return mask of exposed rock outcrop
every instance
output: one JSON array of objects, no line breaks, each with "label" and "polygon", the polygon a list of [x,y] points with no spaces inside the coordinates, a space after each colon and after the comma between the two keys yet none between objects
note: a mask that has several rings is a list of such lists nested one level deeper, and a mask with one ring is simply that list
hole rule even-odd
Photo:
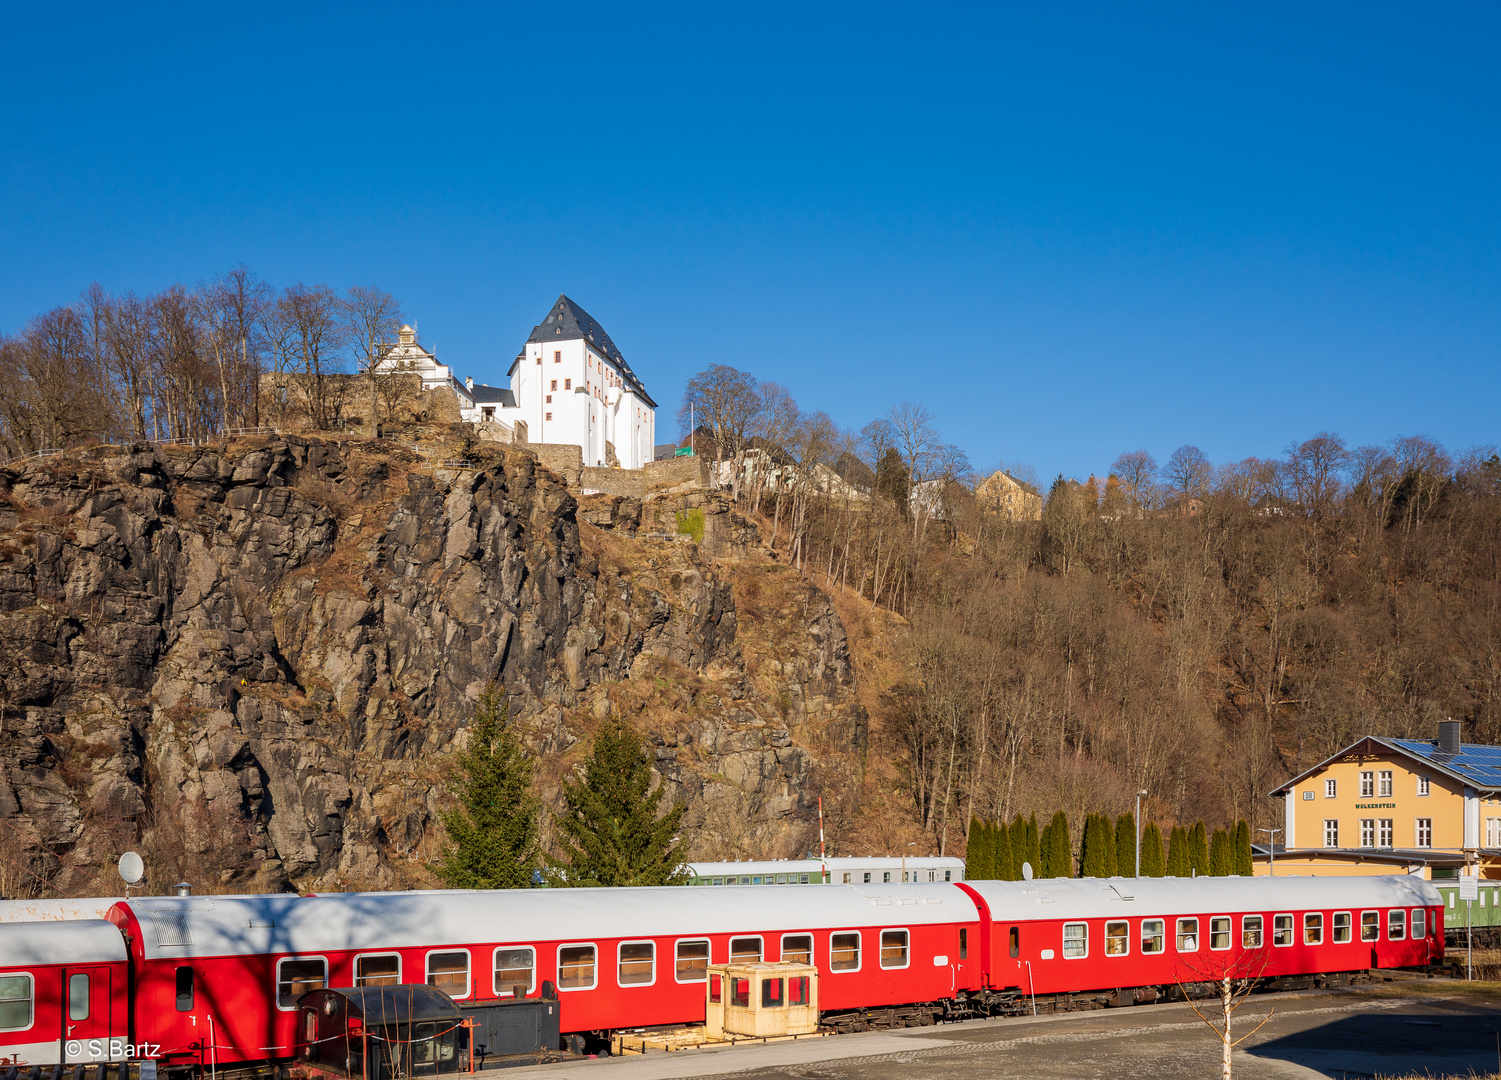
[{"label": "exposed rock outcrop", "polygon": [[476,468],[436,468],[391,443],[281,438],[268,445],[234,448],[110,447],[0,471],[0,827],[37,851],[77,890],[128,845],[145,843],[157,879],[179,874],[225,889],[425,884],[445,771],[477,695],[490,680],[503,681],[537,759],[544,794],[578,758],[593,725],[618,710],[656,742],[658,772],[687,803],[697,856],[801,854],[809,839],[818,769],[859,747],[864,733],[842,626],[825,596],[760,551],[755,529],[712,492],[646,499],[588,497],[582,510],[562,481],[522,448],[486,445],[469,453]]}]

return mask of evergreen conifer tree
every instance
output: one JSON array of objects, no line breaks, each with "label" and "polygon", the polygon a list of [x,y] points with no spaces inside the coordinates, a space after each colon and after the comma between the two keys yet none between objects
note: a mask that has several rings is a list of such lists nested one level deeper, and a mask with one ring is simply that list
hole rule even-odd
[{"label": "evergreen conifer tree", "polygon": [[998,822],[992,828],[993,845],[992,856],[995,869],[994,877],[999,880],[1016,880],[1018,876],[1015,872],[1010,839],[1010,831],[1004,824]]},{"label": "evergreen conifer tree", "polygon": [[1042,853],[1039,863],[1034,865],[1034,875],[1039,878],[1049,878],[1055,876],[1053,862],[1053,854],[1055,847],[1053,840],[1054,825],[1051,821],[1041,832],[1040,841]]},{"label": "evergreen conifer tree", "polygon": [[1210,849],[1210,874],[1214,876],[1229,876],[1233,870],[1233,849],[1230,837],[1223,828],[1216,828],[1211,836]]},{"label": "evergreen conifer tree", "polygon": [[1064,811],[1060,810],[1055,813],[1048,826],[1049,838],[1046,848],[1040,852],[1040,859],[1051,871],[1043,876],[1058,877],[1072,877],[1074,873],[1072,847],[1067,818]]},{"label": "evergreen conifer tree", "polygon": [[637,886],[679,884],[688,876],[683,864],[686,844],[675,835],[687,807],[679,803],[659,819],[656,812],[665,794],[660,788],[652,791],[651,762],[642,741],[623,721],[609,720],[598,730],[582,776],[571,776],[563,785],[564,812],[557,817],[563,860],[548,859],[554,881],[571,886]]},{"label": "evergreen conifer tree", "polygon": [[[1017,813],[1009,829],[1011,843],[1013,880],[1023,880],[1022,865],[1029,857],[1027,829],[1027,820]],[[1034,873],[1038,872],[1039,868],[1037,863],[1032,863]]]},{"label": "evergreen conifer tree", "polygon": [[1086,817],[1081,840],[1081,877],[1103,878],[1112,876],[1113,865],[1115,861],[1115,839],[1107,817],[1099,814],[1091,814]]},{"label": "evergreen conifer tree", "polygon": [[1135,876],[1137,872],[1136,863],[1136,825],[1133,813],[1128,812],[1118,817],[1115,824],[1115,841],[1117,860],[1117,872],[1122,876]]},{"label": "evergreen conifer tree", "polygon": [[995,880],[998,876],[996,870],[994,833],[989,824],[982,821],[980,825],[979,843],[981,848],[982,880]]},{"label": "evergreen conifer tree", "polygon": [[1254,875],[1254,867],[1252,855],[1251,836],[1249,824],[1245,819],[1241,819],[1236,825],[1234,842],[1235,852],[1235,874],[1248,877]]},{"label": "evergreen conifer tree", "polygon": [[1142,877],[1165,877],[1166,871],[1161,830],[1156,822],[1149,822],[1143,831],[1142,839],[1141,870]]},{"label": "evergreen conifer tree", "polygon": [[983,824],[978,819],[972,817],[968,834],[966,854],[965,875],[966,880],[984,880],[984,857],[982,839]]},{"label": "evergreen conifer tree", "polygon": [[1190,877],[1192,862],[1189,853],[1189,841],[1186,829],[1181,826],[1174,826],[1170,832],[1169,847],[1166,870],[1167,877]]},{"label": "evergreen conifer tree", "polygon": [[[1026,842],[1026,861],[1031,863],[1035,875],[1041,865],[1042,857],[1040,842],[1040,834],[1035,810],[1027,821],[1025,838]],[[1022,868],[1018,865],[1018,877]],[[1065,849],[1067,844],[1065,840]]]},{"label": "evergreen conifer tree", "polygon": [[458,806],[439,815],[450,843],[435,871],[445,884],[458,889],[531,888],[538,851],[538,801],[532,793],[533,767],[509,722],[509,709],[504,693],[491,684],[480,697],[465,748],[457,758],[459,776],[455,785]]},{"label": "evergreen conifer tree", "polygon": [[1206,829],[1202,820],[1196,822],[1189,836],[1189,853],[1191,870],[1195,876],[1203,876],[1209,873],[1210,868]]}]

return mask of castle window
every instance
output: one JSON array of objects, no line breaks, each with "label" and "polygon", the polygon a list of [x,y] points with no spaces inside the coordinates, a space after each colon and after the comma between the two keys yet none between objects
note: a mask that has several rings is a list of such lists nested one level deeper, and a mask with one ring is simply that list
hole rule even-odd
[{"label": "castle window", "polygon": [[555,391],[558,389],[557,380],[553,379],[550,383],[550,390]]},{"label": "castle window", "polygon": [[553,395],[549,394],[545,396],[545,403],[552,404],[552,396]]},{"label": "castle window", "polygon": [[536,358],[536,365],[540,366],[543,362],[540,353]]},{"label": "castle window", "polygon": [[547,412],[545,415],[545,421],[551,421],[553,417],[551,412]]},{"label": "castle window", "polygon": [[567,390],[571,389],[571,378],[565,378],[564,383],[564,389]]},{"label": "castle window", "polygon": [[554,363],[561,363],[561,351],[554,351]]}]

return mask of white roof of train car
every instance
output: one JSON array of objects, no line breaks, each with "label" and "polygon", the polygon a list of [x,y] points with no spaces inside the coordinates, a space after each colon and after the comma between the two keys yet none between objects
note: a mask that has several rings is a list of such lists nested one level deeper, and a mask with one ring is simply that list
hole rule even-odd
[{"label": "white roof of train car", "polygon": [[12,922],[0,924],[0,968],[15,968],[41,964],[93,963],[127,960],[126,944],[118,927],[108,921],[95,919],[72,919],[31,922]]},{"label": "white roof of train car", "polygon": [[1437,890],[1425,880],[1404,875],[1375,875],[1338,877],[1252,877],[1049,879],[1015,882],[985,880],[965,882],[986,900],[993,921],[1036,919],[1092,919],[1157,914],[1169,915],[1259,911],[1267,914],[1298,910],[1330,910],[1408,906],[1431,906],[1441,903]]},{"label": "white roof of train car", "polygon": [[[847,857],[819,859],[707,862],[703,861],[688,863],[688,868],[697,876],[732,875],[759,875],[796,872],[815,872],[825,865],[832,871],[900,868],[904,860],[899,856]],[[909,856],[905,861],[908,869],[958,869],[964,866],[963,860],[951,857]]]},{"label": "white roof of train car", "polygon": [[116,897],[49,900],[0,900],[0,923],[53,920],[102,919],[111,907],[122,898]]},{"label": "white roof of train car", "polygon": [[712,891],[680,887],[366,893],[302,897],[288,895],[134,898],[125,903],[142,923],[145,956],[155,958],[417,947],[512,941],[583,941],[639,937],[687,937],[701,934],[857,927],[877,924],[901,926],[976,920],[979,912],[968,896],[949,885],[907,885],[896,890],[840,886],[781,893],[783,908],[771,909],[765,886],[728,886]]}]

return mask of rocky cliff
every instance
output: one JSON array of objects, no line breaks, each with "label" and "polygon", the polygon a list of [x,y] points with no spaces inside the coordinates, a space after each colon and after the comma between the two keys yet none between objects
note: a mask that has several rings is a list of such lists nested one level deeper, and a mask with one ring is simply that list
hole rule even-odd
[{"label": "rocky cliff", "polygon": [[492,680],[503,683],[537,762],[544,797],[583,754],[592,726],[619,711],[655,743],[658,770],[672,793],[686,801],[695,857],[800,855],[813,838],[813,800],[830,769],[847,772],[864,747],[864,713],[856,702],[844,629],[826,597],[761,550],[755,529],[710,492],[642,500],[589,495],[581,505],[558,478],[519,447],[471,447],[466,462],[447,464],[392,443],[289,438],[228,448],[107,447],[0,470],[0,853],[6,875],[45,878],[62,891],[111,890],[109,866],[126,846],[144,848],[157,890],[181,876],[214,890],[428,885],[446,773],[478,693]]}]

